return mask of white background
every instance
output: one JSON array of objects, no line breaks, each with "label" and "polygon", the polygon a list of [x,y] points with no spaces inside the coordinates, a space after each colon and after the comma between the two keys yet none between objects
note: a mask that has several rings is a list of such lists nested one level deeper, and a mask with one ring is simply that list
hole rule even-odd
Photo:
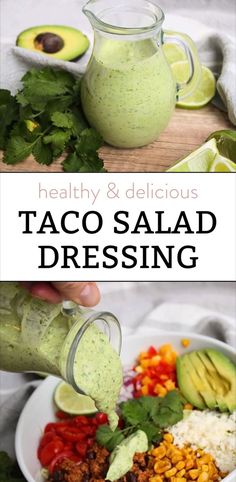
[{"label": "white background", "polygon": [[[236,233],[235,210],[235,187],[236,177],[232,174],[176,174],[172,173],[164,174],[132,174],[58,174],[2,174],[0,178],[1,182],[1,279],[6,281],[13,280],[114,280],[118,281],[127,280],[226,280],[231,281],[236,279],[236,262],[235,247]],[[168,269],[161,263],[161,269],[125,269],[120,266],[114,269],[102,269],[102,248],[109,244],[116,244],[119,248],[128,244],[137,245],[160,245],[163,249],[167,245],[175,245],[177,249],[186,244],[196,246],[196,253],[199,258],[196,269],[182,269],[174,258],[173,269]],[[175,226],[180,211],[185,210],[192,227],[196,229],[196,210],[212,211],[217,216],[217,227],[212,234],[143,234],[135,235],[130,233],[119,235],[113,233],[113,215],[116,210],[126,210],[130,212],[130,225],[132,229],[140,211],[144,209],[155,231],[155,211],[166,211],[165,226]],[[102,231],[94,235],[88,235],[81,231],[73,235],[63,234],[21,234],[24,224],[18,216],[20,210],[34,210],[38,212],[38,218],[32,222],[33,229],[38,230],[46,210],[50,210],[60,230],[60,216],[67,210],[76,210],[80,212],[80,217],[89,210],[96,210],[101,212],[104,222]],[[82,246],[87,244],[92,245],[100,244],[100,250],[96,257],[101,267],[97,269],[77,269],[72,266],[68,269],[61,269],[62,257],[55,268],[38,269],[40,259],[38,245],[52,245],[60,249],[60,245],[73,245],[78,247],[80,255],[78,259],[78,264],[83,265],[84,261]],[[172,187],[180,190],[197,189],[199,195],[198,199],[170,199],[160,200],[136,199],[128,200],[124,194],[134,181],[138,188],[145,188],[147,183],[159,188]],[[85,187],[101,190],[100,196],[94,205],[87,199],[38,199],[38,183],[48,189],[67,189],[70,183],[79,188],[82,181]],[[107,199],[107,185],[113,181],[119,189],[119,199]],[[81,227],[80,219],[75,226]]]}]

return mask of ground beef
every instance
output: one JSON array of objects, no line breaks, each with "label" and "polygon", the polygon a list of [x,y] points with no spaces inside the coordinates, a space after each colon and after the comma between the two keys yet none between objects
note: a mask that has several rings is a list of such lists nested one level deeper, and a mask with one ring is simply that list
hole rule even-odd
[{"label": "ground beef", "polygon": [[[58,464],[52,477],[47,482],[104,482],[109,465],[109,457],[110,453],[104,448],[95,443],[93,447],[89,451],[84,462],[79,464],[76,463],[69,460],[65,460],[60,464]],[[136,454],[134,457],[134,463],[132,469],[117,482],[148,482],[149,478],[155,475],[153,470],[152,461],[146,454]]]}]

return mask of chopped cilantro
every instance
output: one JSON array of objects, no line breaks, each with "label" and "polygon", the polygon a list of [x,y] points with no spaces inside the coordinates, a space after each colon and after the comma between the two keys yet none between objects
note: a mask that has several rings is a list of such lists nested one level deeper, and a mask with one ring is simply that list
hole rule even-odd
[{"label": "chopped cilantro", "polygon": [[0,149],[5,150],[3,161],[8,164],[15,164],[22,161],[32,153],[38,163],[49,165],[66,150],[67,156],[62,164],[65,172],[104,172],[103,162],[98,155],[98,149],[103,145],[103,140],[95,130],[89,127],[83,113],[80,101],[80,86],[81,80],[66,72],[47,67],[42,69],[31,69],[22,77],[22,89],[13,97],[8,90],[0,89]]}]

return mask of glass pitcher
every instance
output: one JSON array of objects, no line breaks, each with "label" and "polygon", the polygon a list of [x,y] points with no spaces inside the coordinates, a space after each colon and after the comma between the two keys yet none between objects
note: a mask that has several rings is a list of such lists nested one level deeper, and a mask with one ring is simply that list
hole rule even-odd
[{"label": "glass pitcher", "polygon": [[58,376],[70,383],[77,392],[85,393],[98,402],[97,406],[108,413],[110,408],[114,408],[122,382],[122,371],[119,356],[121,345],[121,335],[120,324],[114,315],[108,312],[97,312],[93,310],[82,308],[69,302],[55,305],[34,298],[17,283],[7,283],[1,282],[0,289],[0,369],[15,372],[42,372]]},{"label": "glass pitcher", "polygon": [[[84,6],[83,11],[90,21],[94,30],[94,49],[82,81],[81,96],[84,112],[90,124],[97,129],[108,144],[122,148],[133,148],[145,145],[155,140],[166,127],[173,113],[177,99],[183,99],[190,95],[195,89],[201,77],[201,68],[195,46],[190,38],[177,32],[162,31],[164,15],[160,7],[148,0],[91,0]],[[176,83],[162,49],[163,42],[177,43],[184,49],[189,65],[190,72],[189,79],[182,83]]]}]

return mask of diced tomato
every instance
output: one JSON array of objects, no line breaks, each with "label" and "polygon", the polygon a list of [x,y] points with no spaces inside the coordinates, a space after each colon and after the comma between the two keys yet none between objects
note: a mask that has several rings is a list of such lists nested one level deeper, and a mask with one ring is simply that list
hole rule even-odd
[{"label": "diced tomato", "polygon": [[45,428],[44,431],[44,433],[51,432],[56,432],[56,423],[48,423]]},{"label": "diced tomato", "polygon": [[157,350],[152,346],[150,346],[148,350],[148,353],[149,357],[152,357],[156,355],[157,354]]},{"label": "diced tomato", "polygon": [[90,448],[93,446],[94,442],[94,438],[88,438],[86,442],[87,443],[87,447]]},{"label": "diced tomato", "polygon": [[41,463],[44,467],[47,467],[55,456],[60,453],[64,449],[64,445],[62,441],[58,440],[53,440],[50,442],[42,448],[39,459]]},{"label": "diced tomato", "polygon": [[100,412],[96,414],[96,420],[98,425],[107,424],[108,422],[108,418],[106,414],[104,413],[100,413]]},{"label": "diced tomato", "polygon": [[81,415],[80,416],[76,416],[74,419],[75,424],[82,425],[88,425],[90,423],[90,419],[88,417]]},{"label": "diced tomato", "polygon": [[74,453],[72,451],[68,450],[64,450],[64,451],[58,454],[52,459],[48,469],[51,475],[54,471],[58,462],[63,460],[63,459],[67,458],[71,460],[71,456],[72,458],[74,455]]},{"label": "diced tomato", "polygon": [[48,444],[53,441],[61,441],[62,443],[62,439],[59,437],[53,432],[46,432],[41,439],[40,442],[38,449],[38,456],[40,459],[40,455],[43,448]]},{"label": "diced tomato", "polygon": [[86,456],[88,446],[86,445],[88,444],[77,443],[75,447],[76,447],[76,450],[79,455],[83,458]]},{"label": "diced tomato", "polygon": [[63,420],[70,419],[71,417],[70,415],[60,410],[56,412],[56,417],[61,420]]}]

